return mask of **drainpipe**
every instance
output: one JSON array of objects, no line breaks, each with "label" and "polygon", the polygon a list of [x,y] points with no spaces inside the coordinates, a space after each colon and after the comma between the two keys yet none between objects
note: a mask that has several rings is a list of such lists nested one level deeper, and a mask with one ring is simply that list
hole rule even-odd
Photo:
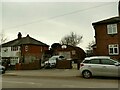
[{"label": "drainpipe", "polygon": [[[118,13],[119,15],[118,15],[120,19],[120,1],[120,0],[119,0],[118,7]],[[118,38],[119,42],[119,54],[120,52],[120,40]],[[118,59],[120,60],[120,54]]]}]

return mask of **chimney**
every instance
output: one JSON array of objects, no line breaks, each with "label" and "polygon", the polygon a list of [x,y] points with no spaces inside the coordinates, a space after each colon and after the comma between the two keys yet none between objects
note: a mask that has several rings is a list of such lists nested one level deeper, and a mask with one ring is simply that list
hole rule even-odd
[{"label": "chimney", "polygon": [[20,31],[18,34],[18,39],[21,39],[22,37],[22,35]]},{"label": "chimney", "polygon": [[119,0],[118,7],[118,12],[120,18],[120,0]]},{"label": "chimney", "polygon": [[29,34],[27,34],[27,37],[29,37]]}]

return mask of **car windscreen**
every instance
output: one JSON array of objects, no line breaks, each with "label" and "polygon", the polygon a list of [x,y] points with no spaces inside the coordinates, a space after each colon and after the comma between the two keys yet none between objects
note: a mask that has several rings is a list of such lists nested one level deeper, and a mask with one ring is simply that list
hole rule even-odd
[{"label": "car windscreen", "polygon": [[120,63],[120,61],[119,60],[109,59],[111,60],[115,63]]},{"label": "car windscreen", "polygon": [[52,57],[48,60],[52,61],[50,60],[56,60],[58,58],[56,57]]}]

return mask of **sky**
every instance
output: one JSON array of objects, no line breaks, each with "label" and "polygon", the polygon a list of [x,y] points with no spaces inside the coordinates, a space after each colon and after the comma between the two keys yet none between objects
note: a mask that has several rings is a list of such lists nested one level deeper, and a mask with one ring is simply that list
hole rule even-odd
[{"label": "sky", "polygon": [[59,43],[61,39],[65,36],[70,34],[70,32],[73,32],[79,35],[83,36],[83,38],[81,42],[78,46],[79,47],[85,50],[86,50],[86,48],[91,41],[94,40],[95,32],[95,30],[93,28],[92,23],[106,19],[113,17],[118,16],[118,0],[107,0],[107,2],[96,0],[97,1],[90,2],[90,0],[82,0],[76,1],[78,0],[70,1],[61,1],[61,2],[53,0],[52,2],[45,0],[46,1],[42,1],[36,0],[38,1],[32,1],[28,0],[22,1],[22,0],[18,2],[17,0],[12,0],[11,2],[6,0],[7,1],[4,1],[0,2],[0,33],[2,33],[7,37],[7,41],[13,40],[17,38],[18,31],[19,32],[21,32],[23,37],[27,36],[27,34],[32,37],[40,41],[49,45],[51,45],[54,43]]}]

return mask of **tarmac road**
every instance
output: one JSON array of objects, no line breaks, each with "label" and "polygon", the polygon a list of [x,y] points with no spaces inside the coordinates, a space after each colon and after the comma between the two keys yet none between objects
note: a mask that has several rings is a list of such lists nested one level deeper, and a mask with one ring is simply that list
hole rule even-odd
[{"label": "tarmac road", "polygon": [[69,78],[52,78],[48,77],[50,78],[42,77],[29,77],[13,76],[6,76],[4,77],[3,78],[2,84],[3,86],[1,87],[6,88],[117,88],[118,86],[118,81],[114,79],[85,79],[78,77],[72,77],[71,79]]},{"label": "tarmac road", "polygon": [[119,86],[118,80],[115,78],[106,78],[101,77],[99,78],[85,79],[81,77],[78,70],[74,69],[45,69],[47,70],[41,69],[43,70],[32,70],[16,71],[7,71],[5,75],[3,75],[2,80],[2,87],[5,88],[118,88]]}]

